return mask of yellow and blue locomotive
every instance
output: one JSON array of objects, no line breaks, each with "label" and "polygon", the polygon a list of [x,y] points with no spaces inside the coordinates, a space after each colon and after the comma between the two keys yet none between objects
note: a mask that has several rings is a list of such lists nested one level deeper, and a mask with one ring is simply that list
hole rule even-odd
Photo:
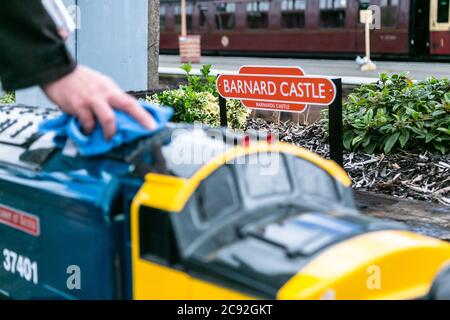
[{"label": "yellow and blue locomotive", "polygon": [[173,124],[151,137],[138,140],[101,157],[84,158],[74,155],[68,146],[62,149],[55,145],[52,134],[36,134],[37,123],[55,115],[57,111],[21,106],[0,106],[0,286],[0,296],[13,299],[335,299],[395,299],[450,298],[450,244],[409,232],[402,225],[368,218],[357,213],[352,197],[351,182],[345,172],[337,165],[303,149],[282,143],[251,139],[219,129],[199,128],[187,125]]}]

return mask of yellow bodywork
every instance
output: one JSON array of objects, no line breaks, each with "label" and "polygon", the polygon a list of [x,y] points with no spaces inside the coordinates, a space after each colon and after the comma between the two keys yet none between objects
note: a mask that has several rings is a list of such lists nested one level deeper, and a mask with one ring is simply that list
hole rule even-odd
[{"label": "yellow bodywork", "polygon": [[142,205],[171,212],[178,212],[182,211],[187,202],[203,180],[208,177],[223,165],[243,156],[266,152],[290,154],[306,160],[316,165],[325,171],[345,187],[351,187],[351,181],[345,171],[338,165],[335,162],[326,160],[308,150],[283,143],[271,144],[259,143],[254,146],[246,147],[236,147],[221,155],[212,160],[200,169],[189,179],[185,179],[152,173],[147,175],[144,184],[138,193],[135,202],[139,202]]},{"label": "yellow bodywork", "polygon": [[142,259],[139,253],[139,207],[144,206],[170,212],[181,212],[190,198],[201,183],[205,179],[213,173],[223,165],[243,156],[266,152],[291,154],[311,162],[324,170],[345,187],[351,187],[351,181],[345,171],[334,162],[326,160],[308,150],[283,143],[270,144],[264,143],[260,143],[247,147],[236,147],[210,161],[197,171],[190,179],[186,179],[157,174],[148,174],[143,185],[132,202],[131,215],[132,255],[133,285],[134,298],[139,300],[146,299],[251,299],[253,297],[193,278],[181,271]]},{"label": "yellow bodywork", "polygon": [[[426,295],[434,278],[444,263],[450,261],[450,246],[443,242],[402,231],[384,231],[365,234],[340,243],[322,253],[281,288],[277,295],[277,299],[407,299],[416,298]],[[185,179],[157,174],[148,174],[143,185],[132,202],[131,218],[133,290],[135,300],[152,299],[229,299],[234,300],[253,299],[252,296],[197,279],[179,270],[140,258],[139,237],[139,210],[141,205],[169,212],[181,212],[202,181],[223,165],[239,157],[264,152],[274,152],[290,154],[306,160],[325,170],[337,181],[345,187],[351,187],[351,182],[345,171],[332,161],[328,161],[309,151],[287,144],[279,143],[274,145],[263,144],[247,147],[237,147],[207,163],[189,179]]]},{"label": "yellow bodywork", "polygon": [[337,244],[321,254],[289,281],[278,293],[278,299],[368,299],[393,299],[397,300],[422,298],[428,294],[431,286],[437,274],[444,265],[450,261],[450,245],[444,242],[405,231],[379,231],[365,234]]}]

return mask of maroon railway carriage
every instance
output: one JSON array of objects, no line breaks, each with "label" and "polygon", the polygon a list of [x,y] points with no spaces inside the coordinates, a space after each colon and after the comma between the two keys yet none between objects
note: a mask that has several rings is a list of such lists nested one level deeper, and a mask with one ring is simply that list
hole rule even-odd
[{"label": "maroon railway carriage", "polygon": [[[353,57],[364,52],[364,27],[359,21],[359,10],[367,3],[380,6],[381,12],[381,29],[372,31],[372,51],[375,56],[388,57],[425,57],[450,58],[450,0],[262,0],[258,1],[246,0],[188,0],[187,11],[188,33],[202,35],[202,48],[205,53],[259,54],[264,55],[284,54],[290,56],[315,56],[319,55],[332,57],[346,55]],[[181,22],[181,9],[179,0],[161,0],[161,52],[174,52],[178,50],[178,38]]]}]

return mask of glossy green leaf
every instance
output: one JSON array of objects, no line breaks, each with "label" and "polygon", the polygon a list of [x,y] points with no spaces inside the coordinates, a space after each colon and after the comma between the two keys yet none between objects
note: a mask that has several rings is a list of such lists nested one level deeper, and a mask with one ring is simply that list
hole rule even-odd
[{"label": "glossy green leaf", "polygon": [[398,141],[400,136],[400,133],[396,133],[387,138],[386,142],[384,146],[384,152],[386,153],[390,153],[393,148]]}]

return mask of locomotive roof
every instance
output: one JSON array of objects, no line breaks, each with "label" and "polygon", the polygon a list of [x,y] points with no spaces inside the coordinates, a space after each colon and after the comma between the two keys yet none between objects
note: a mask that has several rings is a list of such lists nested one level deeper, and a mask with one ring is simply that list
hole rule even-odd
[{"label": "locomotive roof", "polygon": [[[273,145],[265,143],[258,143],[253,146],[245,147],[235,147],[218,156],[206,161],[195,170],[191,172],[189,176],[184,178],[171,176],[166,174],[150,173],[146,176],[146,182],[141,190],[151,190],[161,195],[161,197],[157,196],[145,199],[145,205],[150,207],[173,212],[178,212],[182,210],[195,191],[202,182],[223,166],[232,163],[237,167],[242,163],[238,160],[255,155],[268,154],[285,154],[309,163],[313,165],[319,170],[324,170],[335,181],[344,188],[351,187],[351,182],[345,171],[332,161],[328,161],[313,153],[307,150],[284,143],[277,143]],[[246,159],[245,165],[256,165],[256,167],[261,168],[259,163],[252,163],[252,160]],[[284,161],[281,162],[280,166],[284,166]]]},{"label": "locomotive roof", "polygon": [[[76,159],[72,161],[65,159],[57,169],[63,172],[73,170],[73,166],[78,167],[83,166],[86,161],[101,163],[111,161],[136,166],[135,172],[142,177],[148,172],[159,173],[185,179],[189,179],[198,174],[199,170],[208,164],[211,172],[220,166],[232,160],[252,153],[265,152],[285,153],[298,154],[300,149],[261,143],[266,141],[267,137],[250,131],[245,135],[226,130],[180,124],[171,124],[164,130],[147,139],[142,139],[119,148],[101,157],[90,158],[68,157],[54,141],[54,136],[50,134],[42,135],[37,132],[39,124],[44,120],[58,116],[61,112],[56,109],[48,109],[19,105],[21,106],[0,106],[0,151],[2,155],[0,163],[31,169],[35,171],[47,171],[49,159],[55,155],[56,150],[57,156]],[[335,170],[319,157],[304,150],[301,155],[311,162],[316,163],[331,174]],[[348,177],[334,177],[343,184],[347,184]],[[250,147],[242,147],[244,143],[251,143]],[[61,166],[69,163],[73,163],[65,169]],[[215,163],[216,159],[220,159],[220,163]]]},{"label": "locomotive roof", "polygon": [[[20,106],[0,107],[0,171],[1,179],[8,180],[17,179],[18,169],[26,169],[18,175],[32,176],[36,179],[24,179],[22,183],[34,185],[43,182],[41,189],[51,191],[60,190],[95,203],[115,178],[125,178],[131,183],[140,185],[145,176],[145,185],[149,185],[153,193],[161,194],[161,197],[151,197],[156,203],[148,203],[151,207],[177,211],[184,206],[201,182],[226,165],[231,164],[236,167],[242,164],[239,160],[245,161],[254,155],[272,155],[283,154],[290,157],[297,157],[323,170],[342,187],[349,187],[351,183],[345,172],[335,163],[325,160],[306,150],[283,143],[267,143],[267,136],[238,134],[227,130],[180,124],[170,124],[167,128],[151,137],[142,139],[114,150],[100,157],[88,158],[67,155],[61,146],[57,146],[51,134],[40,135],[36,133],[39,123],[44,119],[60,115],[59,111],[55,110]],[[55,187],[55,183],[65,187]]]}]

